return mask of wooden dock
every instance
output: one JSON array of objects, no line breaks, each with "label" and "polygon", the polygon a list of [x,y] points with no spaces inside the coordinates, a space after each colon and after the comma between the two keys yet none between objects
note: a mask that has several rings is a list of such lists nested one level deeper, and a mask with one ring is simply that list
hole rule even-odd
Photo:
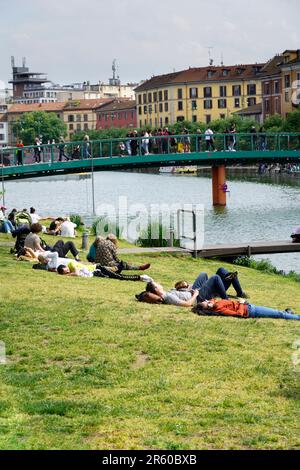
[{"label": "wooden dock", "polygon": [[[215,257],[220,258],[232,258],[242,256],[248,256],[266,254],[291,253],[300,253],[300,243],[293,243],[290,241],[257,241],[255,242],[227,245],[223,244],[217,245],[204,245],[202,249],[197,251],[197,256],[200,258],[211,258]],[[168,247],[162,248],[153,248],[129,248],[119,250],[120,254],[153,254],[157,253],[184,254],[195,254],[192,250],[181,248],[172,248]]]}]

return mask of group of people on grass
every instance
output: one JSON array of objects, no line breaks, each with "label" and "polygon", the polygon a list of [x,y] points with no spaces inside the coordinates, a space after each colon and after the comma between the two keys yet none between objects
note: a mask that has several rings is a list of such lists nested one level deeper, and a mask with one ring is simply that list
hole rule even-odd
[{"label": "group of people on grass", "polygon": [[[243,318],[271,318],[291,320],[300,320],[300,315],[295,314],[290,308],[283,311],[254,305],[247,301],[247,296],[242,288],[237,272],[230,272],[224,268],[219,268],[215,275],[208,277],[207,273],[202,272],[191,286],[186,280],[177,281],[174,288],[168,291],[146,274],[123,274],[123,271],[147,271],[152,265],[146,264],[135,266],[127,263],[118,257],[118,240],[116,236],[111,234],[106,237],[97,236],[90,248],[87,258],[88,264],[82,262],[79,258],[79,253],[73,241],[66,241],[60,240],[52,246],[41,239],[43,228],[39,222],[29,223],[26,219],[27,214],[24,210],[22,225],[17,227],[12,233],[17,238],[14,250],[18,259],[24,259],[36,261],[33,268],[57,273],[64,276],[91,278],[95,277],[115,279],[125,281],[141,281],[146,282],[146,289],[135,297],[138,301],[150,304],[160,304],[173,305],[178,307],[191,308],[193,312],[202,315],[219,315]],[[236,294],[236,299],[228,295],[227,291],[232,285]],[[54,226],[54,233],[62,220],[56,219]],[[74,259],[66,257],[70,252]]]}]

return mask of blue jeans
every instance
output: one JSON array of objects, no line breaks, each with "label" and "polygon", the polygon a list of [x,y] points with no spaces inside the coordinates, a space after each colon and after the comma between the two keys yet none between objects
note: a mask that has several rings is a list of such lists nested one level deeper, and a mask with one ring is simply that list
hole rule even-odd
[{"label": "blue jeans", "polygon": [[15,230],[15,228],[9,220],[4,220],[6,221],[2,221],[0,228],[0,232],[3,233],[10,233]]},{"label": "blue jeans", "polygon": [[193,285],[193,289],[199,289],[199,295],[196,301],[200,302],[206,300],[210,300],[216,297],[220,297],[223,299],[228,299],[222,278],[218,275],[215,275],[210,278],[209,279],[206,273],[201,273],[195,281]]},{"label": "blue jeans", "polygon": [[249,318],[272,318],[276,319],[295,320],[300,320],[300,315],[291,314],[287,312],[280,311],[273,309],[265,307],[252,305],[253,304],[249,304],[248,307]]},{"label": "blue jeans", "polygon": [[217,272],[216,274],[220,276],[222,280],[226,291],[228,290],[231,285],[232,285],[235,290],[238,297],[242,297],[243,293],[243,291],[239,281],[238,278],[236,278],[232,280],[225,280],[225,277],[230,273],[224,268],[220,268]]}]

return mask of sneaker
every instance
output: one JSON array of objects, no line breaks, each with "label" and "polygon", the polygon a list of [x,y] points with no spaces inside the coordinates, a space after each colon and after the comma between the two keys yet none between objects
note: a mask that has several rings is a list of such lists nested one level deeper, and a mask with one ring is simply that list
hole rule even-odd
[{"label": "sneaker", "polygon": [[153,282],[153,280],[150,276],[146,275],[141,275],[140,278],[140,280],[144,282],[149,283]]},{"label": "sneaker", "polygon": [[285,312],[289,314],[293,314],[294,316],[295,313],[292,309],[288,308],[284,310],[286,311]]},{"label": "sneaker", "polygon": [[250,297],[244,292],[243,292],[239,295],[237,296],[244,299],[248,299]]},{"label": "sneaker", "polygon": [[141,265],[139,268],[139,270],[143,270],[141,271],[148,270],[151,266],[152,265],[148,263],[148,264]]}]

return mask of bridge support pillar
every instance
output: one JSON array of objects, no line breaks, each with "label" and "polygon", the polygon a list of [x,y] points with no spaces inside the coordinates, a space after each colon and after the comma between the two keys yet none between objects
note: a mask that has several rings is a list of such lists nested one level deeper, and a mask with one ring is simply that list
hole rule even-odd
[{"label": "bridge support pillar", "polygon": [[222,166],[216,166],[212,167],[212,185],[213,205],[216,206],[226,206],[226,170],[225,165],[220,165]]}]

